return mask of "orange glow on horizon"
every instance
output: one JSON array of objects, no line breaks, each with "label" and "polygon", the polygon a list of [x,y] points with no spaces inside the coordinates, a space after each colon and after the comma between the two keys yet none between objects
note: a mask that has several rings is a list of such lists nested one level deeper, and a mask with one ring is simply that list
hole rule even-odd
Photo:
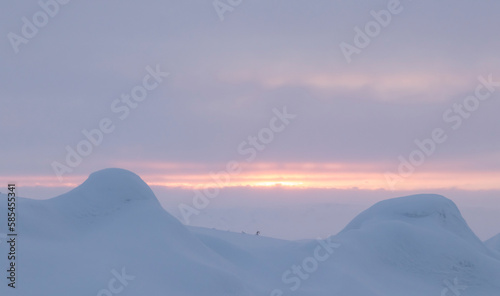
[{"label": "orange glow on horizon", "polygon": [[[276,186],[297,189],[317,188],[324,189],[333,188],[338,189],[383,190],[426,190],[452,188],[467,190],[500,190],[500,172],[492,171],[461,171],[448,167],[449,171],[439,170],[428,171],[418,170],[409,177],[399,179],[398,183],[393,187],[388,183],[384,174],[387,170],[386,166],[382,166],[375,164],[355,164],[351,165],[334,163],[287,163],[283,164],[269,163],[243,164],[240,173],[230,174],[224,170],[224,166],[216,165],[150,164],[146,163],[133,165],[119,165],[119,167],[128,167],[139,175],[150,186],[193,188],[222,187],[261,187],[266,188]],[[34,187],[64,187],[71,188],[76,187],[86,180],[87,176],[77,175],[67,175],[61,183],[55,175],[50,176],[9,176],[0,178],[10,181],[15,181],[19,186]]]}]

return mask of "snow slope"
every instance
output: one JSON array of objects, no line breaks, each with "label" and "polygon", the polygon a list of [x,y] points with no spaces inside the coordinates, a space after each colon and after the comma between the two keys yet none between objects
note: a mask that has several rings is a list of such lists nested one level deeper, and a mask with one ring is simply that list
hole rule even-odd
[{"label": "snow slope", "polygon": [[[455,281],[466,288],[460,295],[497,295],[500,291],[500,262],[498,257],[485,247],[469,228],[454,203],[444,197],[436,195],[413,195],[379,202],[358,216],[341,232],[336,236],[346,251],[341,260],[348,266],[353,277],[365,279],[365,285],[376,295],[433,295],[447,288],[447,283]],[[436,292],[436,285],[442,290]],[[390,274],[390,281],[386,276]],[[357,261],[356,258],[365,258]]]},{"label": "snow slope", "polygon": [[[217,296],[222,295],[326,295],[373,296],[454,295],[495,296],[500,295],[500,255],[485,246],[470,229],[453,202],[441,196],[433,195],[419,195],[387,200],[376,204],[359,215],[338,234],[323,240],[288,241],[252,235],[184,226],[162,208],[151,190],[136,174],[120,169],[107,169],[92,174],[82,185],[63,195],[44,201],[25,199],[18,199],[19,227],[17,289],[7,288],[5,276],[0,281],[0,295],[24,296],[135,295]],[[0,221],[6,221],[6,202],[0,205]],[[7,245],[0,243],[0,254],[8,254]],[[3,271],[7,260],[5,255],[0,255],[0,263]]]},{"label": "snow slope", "polygon": [[[45,295],[97,295],[100,290],[105,289],[113,277],[112,270],[121,272],[124,267],[126,275],[135,276],[120,295],[251,295],[236,274],[236,268],[216,254],[195,237],[179,222],[162,209],[149,187],[136,175],[125,170],[108,169],[93,174],[80,186],[64,195],[46,201],[20,200],[18,205],[20,242],[18,247],[19,263],[18,287],[14,293],[4,285],[0,285],[0,295],[40,296]],[[5,249],[0,247],[0,253],[6,253]]]},{"label": "snow slope", "polygon": [[499,252],[500,252],[500,234],[498,234],[485,242],[485,245],[491,249],[496,251]]}]

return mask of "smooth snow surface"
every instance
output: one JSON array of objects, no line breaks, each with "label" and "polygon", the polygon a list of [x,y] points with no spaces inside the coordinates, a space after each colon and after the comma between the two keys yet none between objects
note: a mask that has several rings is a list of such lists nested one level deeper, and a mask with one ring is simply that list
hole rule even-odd
[{"label": "smooth snow surface", "polygon": [[[122,169],[107,169],[92,174],[82,185],[63,195],[43,201],[18,198],[17,289],[7,287],[6,272],[2,271],[0,295],[41,296],[137,295],[198,296],[252,295],[404,296],[455,295],[500,296],[500,253],[493,250],[499,247],[499,236],[483,244],[470,229],[453,202],[439,195],[417,195],[382,201],[360,214],[338,234],[324,240],[288,241],[252,235],[185,226],[163,209],[150,189],[137,175]],[[4,271],[7,261],[8,247],[0,235],[0,263]],[[0,204],[0,221],[6,221],[6,201]],[[1,223],[0,234],[5,232],[5,223]]]},{"label": "smooth snow surface", "polygon": [[485,242],[486,246],[495,251],[500,252],[500,234],[497,235],[490,239]]}]

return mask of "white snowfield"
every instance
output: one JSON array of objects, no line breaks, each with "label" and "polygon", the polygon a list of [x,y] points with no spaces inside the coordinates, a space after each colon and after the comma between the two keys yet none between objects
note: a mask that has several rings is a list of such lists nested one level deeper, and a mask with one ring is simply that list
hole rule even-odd
[{"label": "white snowfield", "polygon": [[[150,188],[136,174],[120,169],[107,169],[92,174],[82,185],[67,193],[49,200],[18,199],[16,289],[7,286],[7,255],[9,247],[4,238],[0,244],[0,296],[107,296],[111,295],[156,296],[295,295],[362,296],[500,296],[500,236],[488,241],[488,247],[471,231],[453,202],[444,197],[436,195],[416,195],[382,201],[360,214],[338,234],[323,240],[286,241],[259,236],[184,226],[162,208]],[[0,233],[6,233],[7,205],[3,194],[0,206]]]}]

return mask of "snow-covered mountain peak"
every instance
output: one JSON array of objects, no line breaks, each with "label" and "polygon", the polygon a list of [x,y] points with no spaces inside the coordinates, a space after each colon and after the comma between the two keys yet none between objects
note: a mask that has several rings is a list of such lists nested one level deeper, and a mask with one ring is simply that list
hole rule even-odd
[{"label": "snow-covered mountain peak", "polygon": [[390,220],[398,220],[410,223],[418,223],[424,220],[431,220],[443,225],[453,223],[465,223],[456,205],[450,200],[440,195],[428,194],[421,194],[385,200],[377,203],[359,215],[347,225],[344,231],[361,228],[363,225]]},{"label": "snow-covered mountain peak", "polygon": [[[25,296],[52,295],[110,295],[116,292],[122,295],[183,295],[187,296],[214,295],[242,296],[259,295],[325,296],[330,295],[369,296],[382,295],[391,296],[452,295],[451,284],[457,285],[461,295],[499,296],[500,263],[499,254],[486,248],[468,227],[454,203],[444,197],[435,195],[418,195],[393,199],[378,203],[359,215],[339,234],[325,240],[283,241],[252,235],[184,226],[164,210],[147,184],[131,172],[119,169],[107,169],[91,174],[85,182],[70,192],[48,200],[19,199],[20,222],[17,228],[22,237],[19,248],[22,259],[16,263],[21,279],[26,279],[14,291],[6,285],[0,285],[0,295]],[[7,221],[7,203],[0,203],[0,221]],[[7,246],[0,244],[0,251],[7,253]]]},{"label": "snow-covered mountain peak", "polygon": [[92,173],[84,183],[69,192],[47,201],[61,213],[68,216],[79,217],[87,217],[107,215],[125,208],[132,210],[135,208],[144,206],[152,210],[160,209],[164,212],[153,192],[145,182],[137,175],[127,170],[114,168],[109,168]]},{"label": "snow-covered mountain peak", "polygon": [[401,223],[427,231],[434,232],[444,232],[460,237],[469,243],[480,247],[484,247],[481,242],[468,226],[454,202],[444,196],[432,194],[420,194],[385,200],[377,203],[360,214],[347,225],[341,233],[345,233],[350,231],[364,229],[370,229],[379,225],[390,223]]},{"label": "snow-covered mountain peak", "polygon": [[156,197],[149,187],[139,176],[132,172],[127,170],[115,168],[108,168],[92,173],[85,182],[78,187],[82,191],[88,191],[92,193],[97,193],[98,198],[99,197],[118,199],[122,201],[139,200],[156,200]]}]

